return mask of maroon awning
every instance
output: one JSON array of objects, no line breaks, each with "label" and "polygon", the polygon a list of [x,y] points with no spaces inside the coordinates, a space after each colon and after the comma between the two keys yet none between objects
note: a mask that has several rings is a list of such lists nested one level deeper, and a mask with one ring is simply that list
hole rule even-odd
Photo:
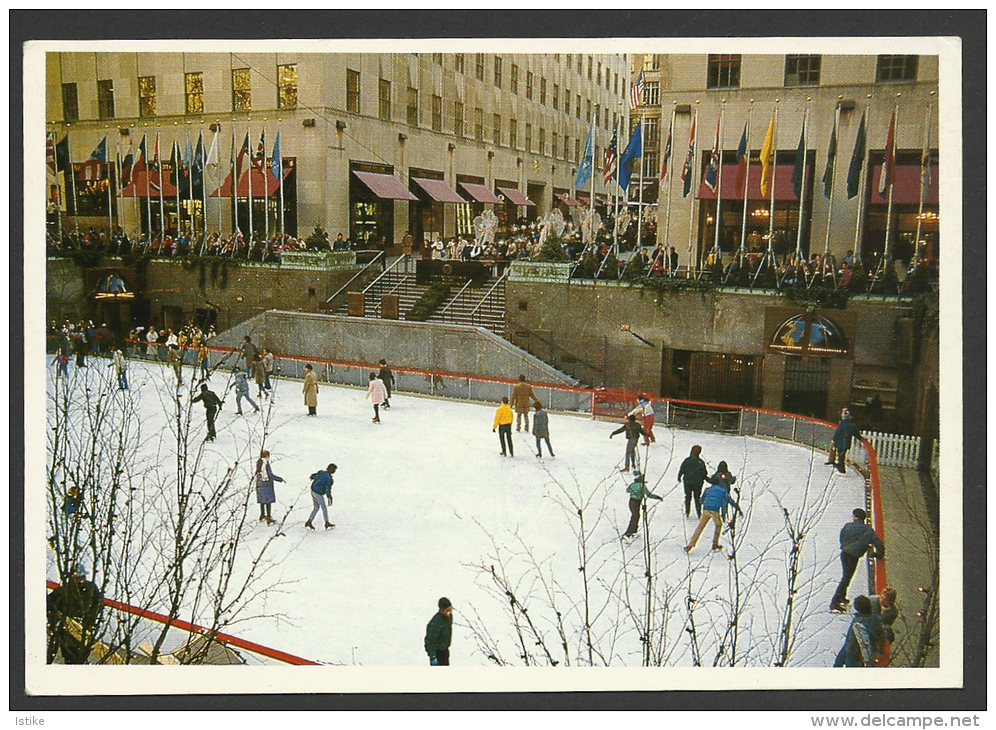
[{"label": "maroon awning", "polygon": [[581,205],[579,201],[573,198],[566,194],[559,193],[555,196],[560,199],[563,203],[569,207],[577,207]]},{"label": "maroon awning", "polygon": [[504,194],[509,201],[515,205],[534,206],[535,204],[527,199],[517,188],[509,188],[499,187],[498,189],[500,193]]},{"label": "maroon awning", "polygon": [[[794,169],[794,164],[778,164],[772,172],[774,179],[775,201],[798,201],[794,191],[792,180]],[[722,179],[722,186],[721,191],[723,200],[743,200],[742,196],[737,194],[736,188],[737,166],[733,164],[723,166],[721,171]],[[748,173],[747,191],[749,200],[770,200],[771,189],[766,196],[762,195],[760,189],[761,165],[752,161]],[[717,194],[705,185],[703,176],[697,197],[702,200],[715,200]],[[810,200],[812,193],[812,186],[810,178],[806,176],[806,183],[805,197]]]},{"label": "maroon awning", "polygon": [[578,192],[577,195],[577,199],[581,206],[588,206],[591,200],[587,193]]},{"label": "maroon awning", "polygon": [[158,198],[160,194],[160,184],[162,188],[162,196],[168,198],[175,198],[178,190],[158,171],[141,170],[133,173],[129,185],[124,188],[121,193],[122,197],[153,197]]},{"label": "maroon awning", "polygon": [[[243,172],[236,187],[238,198],[249,198],[250,178],[250,170],[252,175],[252,199],[261,199],[271,197],[279,191],[280,183],[268,167],[265,172],[255,167]],[[219,188],[208,197],[232,197],[232,177],[230,173]],[[290,172],[285,168],[284,177]]]},{"label": "maroon awning", "polygon": [[445,181],[441,180],[426,179],[413,177],[412,181],[419,185],[434,201],[445,203],[466,203]]},{"label": "maroon awning", "polygon": [[490,189],[483,185],[471,183],[462,182],[458,184],[462,186],[467,193],[478,202],[490,204],[502,202]]},{"label": "maroon awning", "polygon": [[[893,203],[900,205],[918,205],[920,197],[921,175],[921,167],[917,165],[896,165],[895,170],[895,181],[893,187]],[[930,165],[930,181],[925,193],[923,202],[928,205],[937,205],[939,201],[938,192],[939,182],[938,165]],[[887,195],[880,195],[878,191],[882,165],[875,165],[872,169],[872,185],[871,204],[887,204],[888,200]]]},{"label": "maroon awning", "polygon": [[405,186],[392,175],[355,171],[354,173],[377,197],[384,199],[418,201],[417,197],[408,191]]}]

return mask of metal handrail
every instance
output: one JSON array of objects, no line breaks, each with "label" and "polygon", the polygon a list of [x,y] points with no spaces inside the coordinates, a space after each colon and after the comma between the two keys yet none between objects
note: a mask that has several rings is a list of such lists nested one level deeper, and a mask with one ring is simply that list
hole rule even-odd
[{"label": "metal handrail", "polygon": [[436,316],[441,317],[446,314],[447,311],[467,289],[473,281],[473,279],[468,279],[466,283],[461,288],[450,300],[442,310],[440,310]]},{"label": "metal handrail", "polygon": [[[391,265],[385,268],[383,272],[368,284],[362,291],[364,295],[379,281],[383,278],[403,260],[407,258],[408,254],[404,254],[398,257]],[[383,252],[381,252],[382,256]]]},{"label": "metal handrail", "polygon": [[492,294],[497,288],[509,275],[511,267],[508,267],[490,288],[481,299],[481,300],[469,314],[471,321],[474,321],[474,317],[478,312],[486,301],[490,298]]},{"label": "metal handrail", "polygon": [[334,294],[326,300],[326,304],[330,304],[345,291],[355,280],[361,276],[374,264],[383,256],[385,256],[385,252],[381,251],[356,274],[350,279]]}]

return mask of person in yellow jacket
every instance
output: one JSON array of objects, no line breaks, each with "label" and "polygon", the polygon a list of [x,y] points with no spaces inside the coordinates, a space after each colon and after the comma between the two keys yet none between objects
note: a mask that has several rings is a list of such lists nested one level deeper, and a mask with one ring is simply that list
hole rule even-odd
[{"label": "person in yellow jacket", "polygon": [[493,432],[498,430],[501,446],[501,455],[506,457],[506,441],[507,443],[507,455],[514,456],[511,433],[511,426],[514,420],[514,416],[507,396],[503,396],[501,404],[496,411],[493,426]]}]

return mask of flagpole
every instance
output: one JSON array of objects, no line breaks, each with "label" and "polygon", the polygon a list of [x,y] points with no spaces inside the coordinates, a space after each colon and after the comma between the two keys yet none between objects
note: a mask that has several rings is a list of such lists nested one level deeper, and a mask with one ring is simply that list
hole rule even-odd
[{"label": "flagpole", "polygon": [[769,210],[769,229],[766,256],[768,260],[767,265],[775,271],[776,288],[780,288],[781,281],[778,275],[774,246],[774,216],[776,200],[775,187],[777,168],[777,162],[778,144],[777,140],[778,132],[777,116],[779,99],[776,98],[772,127],[772,153]]},{"label": "flagpole", "polygon": [[[824,259],[823,265],[825,270],[826,259],[829,255],[830,251],[830,235],[834,202],[834,197],[836,185],[836,177],[838,165],[836,160],[839,156],[839,125],[841,113],[841,103],[842,95],[838,95],[838,101],[835,112],[835,116],[833,132],[834,147],[834,158],[832,162],[833,166],[831,171],[830,192],[824,251],[823,255]],[[831,275],[834,285],[836,285],[836,267],[831,267]]]},{"label": "flagpole", "polygon": [[104,162],[108,185],[108,237],[106,242],[105,249],[109,247],[113,228],[112,182],[112,175],[111,175],[113,163],[109,159],[109,143],[107,142],[109,135],[109,126],[105,126],[104,151]]},{"label": "flagpole", "polygon": [[[859,205],[856,222],[854,247],[855,257],[855,266],[861,265],[862,257],[862,231],[863,219],[866,207],[865,194],[866,175],[869,162],[869,152],[870,146],[867,142],[868,132],[870,128],[870,101],[866,101],[865,118],[866,141],[863,155],[858,188]],[[867,98],[870,100],[872,95],[868,93]]]},{"label": "flagpole", "polygon": [[[135,189],[136,195],[132,197],[133,203],[133,214],[139,225],[139,232],[141,231],[140,218],[138,206],[137,195],[138,189],[136,184]],[[134,152],[133,157],[129,183],[134,182],[134,169],[135,165]],[[129,131],[129,150],[133,150],[132,138]],[[123,193],[123,186],[122,188],[122,195]]]},{"label": "flagpole", "polygon": [[806,262],[801,247],[802,239],[805,195],[807,176],[808,152],[808,134],[809,107],[810,97],[807,97],[807,103],[804,115],[802,134],[803,146],[803,160],[800,186],[799,201],[799,208],[797,230],[796,263],[797,267]]},{"label": "flagpole", "polygon": [[640,121],[638,125],[640,130],[640,170],[639,183],[640,187],[638,201],[637,230],[637,250],[642,252],[642,227],[643,205],[643,190],[644,182],[643,178],[644,158],[644,129],[642,125],[643,114],[641,112]]},{"label": "flagpole", "polygon": [[[279,155],[278,166],[278,180],[280,195],[280,232],[281,238],[286,237],[284,211],[284,187],[283,183],[284,175],[283,164],[282,143],[278,151]],[[278,139],[280,139],[281,125],[278,118]]]},{"label": "flagpole", "polygon": [[748,110],[748,116],[746,128],[746,145],[745,149],[746,169],[743,194],[744,196],[741,238],[738,253],[738,257],[742,265],[746,248],[746,240],[747,236],[746,232],[748,211],[750,156],[751,158],[750,137],[753,105],[754,101],[752,98]]},{"label": "flagpole", "polygon": [[[894,181],[891,177],[887,180],[888,188],[887,223],[886,233],[881,267],[883,276],[885,272],[885,267],[889,265],[891,256],[891,237]],[[902,92],[897,92],[894,107],[892,130],[892,146],[890,150],[887,150],[880,176],[886,172],[886,164],[891,157],[894,161],[895,156],[896,140],[898,128],[898,98]]]},{"label": "flagpole", "polygon": [[177,210],[177,222],[176,237],[179,238],[181,234],[181,229],[182,217],[180,203],[180,170],[183,165],[182,154],[177,141],[178,126],[178,122],[174,122],[174,153],[172,156],[175,161],[175,165],[172,174],[176,181],[175,188],[175,198]]},{"label": "flagpole", "polygon": [[722,263],[722,256],[720,248],[721,208],[722,192],[723,122],[724,112],[726,100],[724,98],[721,103],[715,146],[718,158],[717,165],[717,177],[716,202],[714,228],[714,246],[713,250],[714,262],[718,260]]},{"label": "flagpole", "polygon": [[[263,192],[264,212],[264,229],[263,256],[265,256],[265,252],[269,237],[268,221],[269,217],[269,202],[268,183],[266,177],[265,170],[267,169],[266,160],[265,125],[266,119],[264,117],[264,127],[262,136],[263,146],[261,151],[262,155],[262,167],[264,188]],[[250,176],[253,174],[250,170]]]},{"label": "flagpole", "polygon": [[[692,278],[693,266],[692,262],[695,261],[694,269],[698,270],[700,262],[697,256],[693,258],[694,234],[694,220],[695,194],[692,190],[689,211],[689,240],[687,252],[688,260],[687,278]],[[690,145],[691,153],[691,163],[688,172],[689,186],[693,185],[695,177],[694,173],[695,151],[697,140],[697,126],[698,108],[699,100],[696,100],[696,110],[692,121],[693,133]]]},{"label": "flagpole", "polygon": [[236,153],[235,117],[232,117],[232,142],[230,162],[231,178],[232,183],[231,190],[233,202],[234,226],[232,233],[232,240],[234,244],[239,228],[238,223],[237,196]]},{"label": "flagpole", "polygon": [[[589,208],[589,217],[588,217],[593,255],[597,255],[598,249],[596,239],[597,232],[594,225],[594,186],[595,170],[594,166],[595,156],[595,141],[593,123],[593,116],[590,115],[590,124],[592,148],[591,173],[589,184],[590,191]],[[594,277],[596,278],[601,269],[601,265],[596,269]]]},{"label": "flagpole", "polygon": [[925,122],[924,140],[923,153],[921,159],[921,172],[919,190],[920,190],[919,197],[915,246],[919,248],[922,232],[922,224],[924,201],[926,195],[925,172],[929,175],[930,151],[930,126],[932,114],[933,98],[933,91],[930,91],[931,99],[926,113]]},{"label": "flagpole", "polygon": [[160,211],[160,248],[165,238],[165,220],[164,197],[164,190],[162,170],[162,165],[159,136],[157,131],[155,150],[156,166],[157,170],[158,180]]},{"label": "flagpole", "polygon": [[247,154],[249,158],[248,179],[248,200],[249,204],[248,213],[249,236],[246,242],[247,248],[247,260],[249,257],[254,236],[253,210],[254,204],[252,186],[252,172],[254,164],[254,156],[252,148],[251,120],[247,119],[247,139],[249,147]]},{"label": "flagpole", "polygon": [[[613,247],[618,261],[619,248],[618,241],[618,229],[619,207],[619,179],[621,154],[618,148],[618,132],[623,119],[621,117],[614,128],[614,138],[616,139],[615,164],[616,169],[615,174],[615,182],[617,189],[614,195],[615,200],[613,228]],[[627,202],[627,211],[628,209],[628,200]]]},{"label": "flagpole", "polygon": [[[669,231],[671,208],[671,198],[673,191],[673,178],[672,165],[669,158],[668,163],[668,168],[666,174],[668,179],[665,221],[664,238],[662,249],[667,249],[669,237]],[[668,140],[671,142],[673,150],[673,134],[676,115],[676,100],[672,101],[672,112],[669,127],[669,131]],[[669,251],[663,250],[660,255],[667,256],[667,261],[670,262]],[[665,150],[666,155],[669,150]]]},{"label": "flagpole", "polygon": [[66,140],[67,138],[68,166],[69,174],[73,197],[74,223],[76,239],[76,246],[80,248],[79,219],[78,202],[77,197],[75,179],[76,175],[71,150],[71,142],[68,130],[69,125],[67,125],[67,129]]},{"label": "flagpole", "polygon": [[[147,219],[147,244],[151,247],[152,235],[151,188],[150,186],[151,174],[151,169],[148,158],[148,145],[147,143],[143,153],[143,165],[145,176]],[[147,138],[144,131],[143,133],[143,140]]]},{"label": "flagpole", "polygon": [[[202,205],[202,232],[205,243],[207,238],[207,224],[208,220],[207,201],[207,196],[206,191],[208,186],[207,179],[207,169],[206,158],[207,152],[204,147],[203,140],[203,133],[199,134],[200,160],[200,176],[202,191],[201,199]],[[198,152],[195,149],[195,158]]]}]

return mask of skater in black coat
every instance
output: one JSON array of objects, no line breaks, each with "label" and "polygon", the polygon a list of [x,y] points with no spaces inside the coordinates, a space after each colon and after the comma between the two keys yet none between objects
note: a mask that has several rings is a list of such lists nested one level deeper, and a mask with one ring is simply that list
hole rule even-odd
[{"label": "skater in black coat", "polygon": [[641,436],[647,436],[647,434],[638,422],[635,415],[629,415],[626,422],[618,429],[610,434],[610,439],[615,435],[621,433],[625,433],[627,441],[625,456],[625,465],[620,471],[629,471],[631,463],[634,469],[638,467],[636,448]]},{"label": "skater in black coat", "polygon": [[452,606],[448,598],[443,597],[438,600],[439,610],[432,618],[427,625],[424,646],[429,658],[431,666],[449,666],[449,651],[452,635]]},{"label": "skater in black coat", "polygon": [[191,402],[203,402],[205,407],[208,433],[206,441],[214,441],[216,437],[215,426],[215,416],[222,406],[222,402],[215,393],[209,389],[207,384],[201,384],[201,393],[197,396],[193,398]]},{"label": "skater in black coat", "polygon": [[686,518],[690,516],[691,503],[693,499],[698,517],[701,517],[701,495],[703,484],[708,475],[706,464],[700,457],[702,446],[694,445],[691,449],[690,455],[680,464],[678,475],[678,481],[683,480],[685,496],[684,509]]},{"label": "skater in black coat", "polygon": [[389,400],[391,396],[395,380],[392,372],[387,363],[386,359],[382,358],[379,362],[380,367],[378,377],[384,384],[387,394],[382,404],[384,408],[389,409],[390,405]]}]

